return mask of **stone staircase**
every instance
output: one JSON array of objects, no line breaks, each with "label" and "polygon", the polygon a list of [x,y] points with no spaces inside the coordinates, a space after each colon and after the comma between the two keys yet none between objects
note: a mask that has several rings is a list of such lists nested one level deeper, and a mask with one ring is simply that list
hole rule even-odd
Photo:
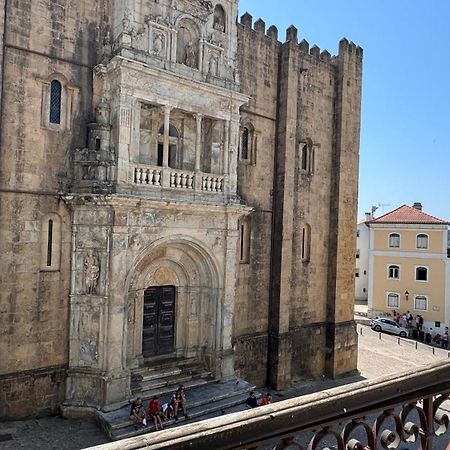
[{"label": "stone staircase", "polygon": [[243,380],[233,380],[225,382],[219,382],[200,364],[194,360],[187,359],[182,361],[169,360],[152,367],[145,367],[133,371],[131,380],[132,384],[133,399],[127,404],[117,404],[104,411],[97,411],[97,420],[109,439],[118,440],[154,431],[154,426],[151,420],[146,428],[140,426],[136,431],[132,422],[129,418],[131,401],[138,397],[143,399],[145,408],[147,408],[149,399],[156,395],[160,396],[160,404],[170,401],[171,396],[181,383],[185,387],[188,405],[188,416],[187,420],[181,413],[177,422],[173,419],[164,422],[164,428],[183,423],[197,421],[227,413],[246,409],[244,404],[249,392],[255,387]]}]

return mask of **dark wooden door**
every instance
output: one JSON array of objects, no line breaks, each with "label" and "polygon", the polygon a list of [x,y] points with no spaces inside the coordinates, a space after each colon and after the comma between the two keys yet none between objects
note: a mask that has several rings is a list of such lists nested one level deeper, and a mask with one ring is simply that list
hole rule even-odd
[{"label": "dark wooden door", "polygon": [[144,357],[149,357],[171,353],[174,351],[174,336],[175,314],[175,286],[163,286],[161,287],[149,287],[144,293],[143,339],[142,352]]}]

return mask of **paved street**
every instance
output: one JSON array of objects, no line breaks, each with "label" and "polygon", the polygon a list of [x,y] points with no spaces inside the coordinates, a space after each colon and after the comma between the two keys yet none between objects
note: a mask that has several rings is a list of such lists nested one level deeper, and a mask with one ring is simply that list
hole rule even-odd
[{"label": "paved street", "polygon": [[[106,442],[104,436],[93,420],[65,420],[59,417],[36,420],[32,420],[17,422],[6,422],[0,424],[0,450],[23,448],[38,450],[76,450]],[[434,349],[435,355],[432,347],[422,344],[417,345],[412,341],[385,334],[380,335],[372,331],[368,326],[358,325],[359,343],[359,362],[358,366],[362,377],[371,379],[379,376],[398,373],[408,369],[413,370],[418,367],[442,360],[448,360],[449,352],[439,349]],[[343,382],[336,383],[329,381],[315,383],[316,390],[326,389]],[[306,393],[313,391],[311,384],[307,386],[297,386],[297,392]],[[445,449],[448,438],[444,436],[439,445],[435,445],[434,449]],[[279,400],[292,396],[294,391],[290,390],[283,397],[275,394],[274,399]],[[414,445],[408,445],[400,448],[413,450],[418,447]],[[361,378],[355,376],[354,381]]]}]

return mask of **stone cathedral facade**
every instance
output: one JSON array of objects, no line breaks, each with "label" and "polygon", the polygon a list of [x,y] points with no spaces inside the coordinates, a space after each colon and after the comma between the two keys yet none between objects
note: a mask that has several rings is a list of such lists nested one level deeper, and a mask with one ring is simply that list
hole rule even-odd
[{"label": "stone cathedral facade", "polygon": [[60,406],[100,409],[130,397],[130,375],[135,369],[167,357],[197,359],[220,381],[240,377],[258,385],[284,389],[294,380],[346,374],[356,370],[357,339],[353,317],[354,271],[362,61],[362,49],[343,38],[336,57],[298,38],[295,26],[280,40],[276,28],[245,14],[237,21],[239,0],[1,0],[1,89],[0,244],[1,248],[0,353],[0,417],[15,417],[53,412]]}]

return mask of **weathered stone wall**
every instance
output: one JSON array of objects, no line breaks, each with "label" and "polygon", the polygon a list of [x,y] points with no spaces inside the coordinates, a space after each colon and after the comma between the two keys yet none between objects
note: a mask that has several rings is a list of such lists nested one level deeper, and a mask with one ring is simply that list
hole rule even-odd
[{"label": "weathered stone wall", "polygon": [[[59,369],[55,378],[53,369],[46,372],[47,367],[61,367],[67,364],[71,233],[70,215],[58,195],[58,191],[71,189],[71,151],[78,146],[84,146],[86,138],[86,123],[92,115],[92,67],[97,59],[98,28],[107,2],[81,1],[76,2],[20,0],[8,3],[6,39],[4,53],[2,136],[0,159],[0,252],[2,256],[0,264],[1,295],[0,308],[0,374],[6,375],[0,379],[0,390],[6,392],[9,409],[1,412],[8,416],[52,412],[63,398],[64,378],[63,369]],[[48,123],[48,111],[42,101],[52,79],[59,79],[63,88],[63,118],[61,126],[52,128]],[[50,216],[54,224],[53,243],[59,250],[57,263],[48,268],[42,262],[46,249],[41,247],[47,236],[42,225]],[[19,391],[25,412],[13,400]]]},{"label": "weathered stone wall", "polygon": [[238,27],[239,69],[242,92],[250,96],[250,102],[241,109],[241,127],[250,127],[254,133],[250,157],[247,161],[239,157],[238,170],[238,192],[243,201],[254,208],[250,218],[251,237],[249,262],[239,264],[238,271],[236,306],[234,324],[236,360],[235,364],[240,377],[250,380],[259,386],[266,384],[268,342],[267,337],[270,287],[270,269],[273,173],[275,141],[279,42],[276,38],[276,30],[272,29],[272,33],[266,34],[263,23],[259,22],[256,30],[252,28],[251,18],[247,16]]}]

